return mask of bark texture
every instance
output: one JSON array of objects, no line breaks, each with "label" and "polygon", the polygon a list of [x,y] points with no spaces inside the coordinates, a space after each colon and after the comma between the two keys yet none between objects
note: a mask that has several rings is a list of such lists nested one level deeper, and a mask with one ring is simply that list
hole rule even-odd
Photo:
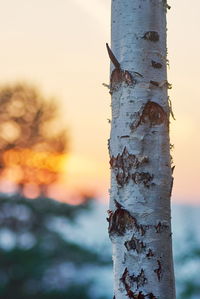
[{"label": "bark texture", "polygon": [[110,92],[112,96],[112,116],[111,133],[109,144],[111,175],[110,206],[109,211],[109,233],[113,246],[114,278],[114,298],[119,299],[133,298],[138,299],[175,299],[175,294],[172,253],[172,245],[170,201],[172,184],[173,180],[172,175],[169,138],[169,118],[170,110],[168,100],[167,90],[170,86],[167,81],[166,64],[166,10],[168,6],[164,0],[112,0],[112,50],[107,46],[111,62]]}]

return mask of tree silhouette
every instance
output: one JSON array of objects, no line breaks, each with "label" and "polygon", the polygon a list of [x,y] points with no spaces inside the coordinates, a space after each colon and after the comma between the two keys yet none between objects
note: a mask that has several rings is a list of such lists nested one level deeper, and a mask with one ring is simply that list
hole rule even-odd
[{"label": "tree silhouette", "polygon": [[60,129],[60,123],[58,119],[58,108],[55,100],[46,100],[37,89],[26,84],[17,84],[10,86],[4,86],[0,88],[0,175],[1,179],[12,182],[18,188],[18,193],[27,193],[36,197],[42,194],[46,194],[47,188],[49,184],[56,182],[60,174],[60,170],[67,151],[67,133],[65,129]]}]

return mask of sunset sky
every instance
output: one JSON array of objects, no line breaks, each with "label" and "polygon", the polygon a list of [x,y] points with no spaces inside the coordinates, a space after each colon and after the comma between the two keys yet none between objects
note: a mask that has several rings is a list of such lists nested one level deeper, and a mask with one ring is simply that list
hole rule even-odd
[{"label": "sunset sky", "polygon": [[[1,20],[0,35],[1,52],[0,59],[0,83],[27,81],[40,88],[46,96],[55,96],[59,102],[63,122],[69,130],[70,140],[70,154],[64,167],[65,172],[61,182],[60,194],[56,191],[58,198],[65,200],[66,196],[66,191],[75,194],[79,192],[90,192],[105,200],[108,199],[109,177],[109,159],[107,151],[107,140],[109,136],[110,125],[107,121],[110,117],[110,96],[106,88],[101,85],[109,82],[109,61],[104,44],[110,41],[110,1],[106,0],[7,0],[0,0],[0,16]],[[170,66],[168,73],[170,82],[173,86],[170,95],[176,120],[171,122],[171,141],[175,146],[173,153],[174,162],[176,166],[174,174],[175,178],[173,193],[173,202],[200,203],[200,140],[199,136],[200,128],[200,20],[199,16],[200,6],[199,0],[188,1],[184,0],[170,1],[169,4],[173,7],[168,12],[168,47]]]}]

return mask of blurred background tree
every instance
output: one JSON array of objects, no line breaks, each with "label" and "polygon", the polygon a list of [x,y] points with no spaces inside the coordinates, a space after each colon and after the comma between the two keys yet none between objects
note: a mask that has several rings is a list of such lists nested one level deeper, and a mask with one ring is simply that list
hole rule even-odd
[{"label": "blurred background tree", "polygon": [[[96,293],[92,271],[98,272],[102,267],[111,265],[111,256],[101,255],[93,249],[73,241],[70,236],[74,234],[73,225],[82,211],[88,213],[91,208],[91,202],[87,196],[82,195],[82,204],[78,206],[71,206],[65,203],[60,203],[48,198],[48,187],[58,180],[68,151],[68,137],[66,129],[62,129],[58,107],[54,99],[45,99],[37,89],[27,84],[16,84],[0,87],[0,204],[0,298],[7,299],[68,299],[105,299],[109,297]],[[67,236],[63,233],[68,227],[72,227]],[[33,200],[25,198],[36,198]]]},{"label": "blurred background tree", "polygon": [[0,176],[4,180],[12,181],[18,188],[18,192],[22,194],[31,194],[36,197],[42,194],[46,196],[47,187],[58,179],[68,148],[68,141],[66,129],[60,129],[61,125],[59,118],[57,103],[53,100],[46,100],[37,89],[27,84],[17,84],[9,86],[4,86],[0,88]]},{"label": "blurred background tree", "polygon": [[99,272],[101,268],[107,266],[111,269],[111,256],[109,255],[105,258],[104,253],[101,254],[68,239],[63,230],[67,227],[71,227],[73,235],[73,230],[71,224],[76,222],[75,218],[79,215],[81,211],[88,213],[91,207],[91,201],[78,206],[72,206],[45,198],[40,198],[33,200],[22,198],[18,197],[8,198],[0,200],[0,292],[0,298],[5,299],[31,299],[35,298],[40,299],[108,299],[108,296],[99,295],[95,290],[95,283],[94,278],[95,272]]},{"label": "blurred background tree", "polygon": [[[37,89],[27,84],[16,84],[0,87],[0,194],[0,298],[9,299],[30,299],[34,298],[43,299],[91,299],[107,299],[106,296],[98,295],[94,289],[94,275],[90,273],[111,264],[111,256],[106,257],[83,245],[71,240],[73,233],[73,224],[82,211],[88,213],[92,203],[87,196],[82,195],[82,204],[78,206],[71,206],[48,198],[48,187],[58,180],[67,156],[69,140],[66,129],[62,129],[62,125],[59,116],[59,110],[55,100],[44,98]],[[68,228],[68,233],[63,232]]]}]

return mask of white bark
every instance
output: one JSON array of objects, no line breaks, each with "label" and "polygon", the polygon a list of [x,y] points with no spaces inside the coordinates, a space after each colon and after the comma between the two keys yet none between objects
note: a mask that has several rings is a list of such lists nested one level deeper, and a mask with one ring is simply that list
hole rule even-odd
[{"label": "white bark", "polygon": [[111,62],[111,78],[110,89],[112,96],[112,125],[109,143],[111,174],[110,206],[109,215],[109,232],[113,245],[114,279],[114,293],[116,299],[136,298],[141,299],[175,299],[175,292],[172,253],[170,206],[171,189],[173,180],[171,165],[169,139],[169,110],[167,91],[168,87],[166,69],[166,0],[112,0],[112,51],[119,63],[117,63],[110,51]]}]

